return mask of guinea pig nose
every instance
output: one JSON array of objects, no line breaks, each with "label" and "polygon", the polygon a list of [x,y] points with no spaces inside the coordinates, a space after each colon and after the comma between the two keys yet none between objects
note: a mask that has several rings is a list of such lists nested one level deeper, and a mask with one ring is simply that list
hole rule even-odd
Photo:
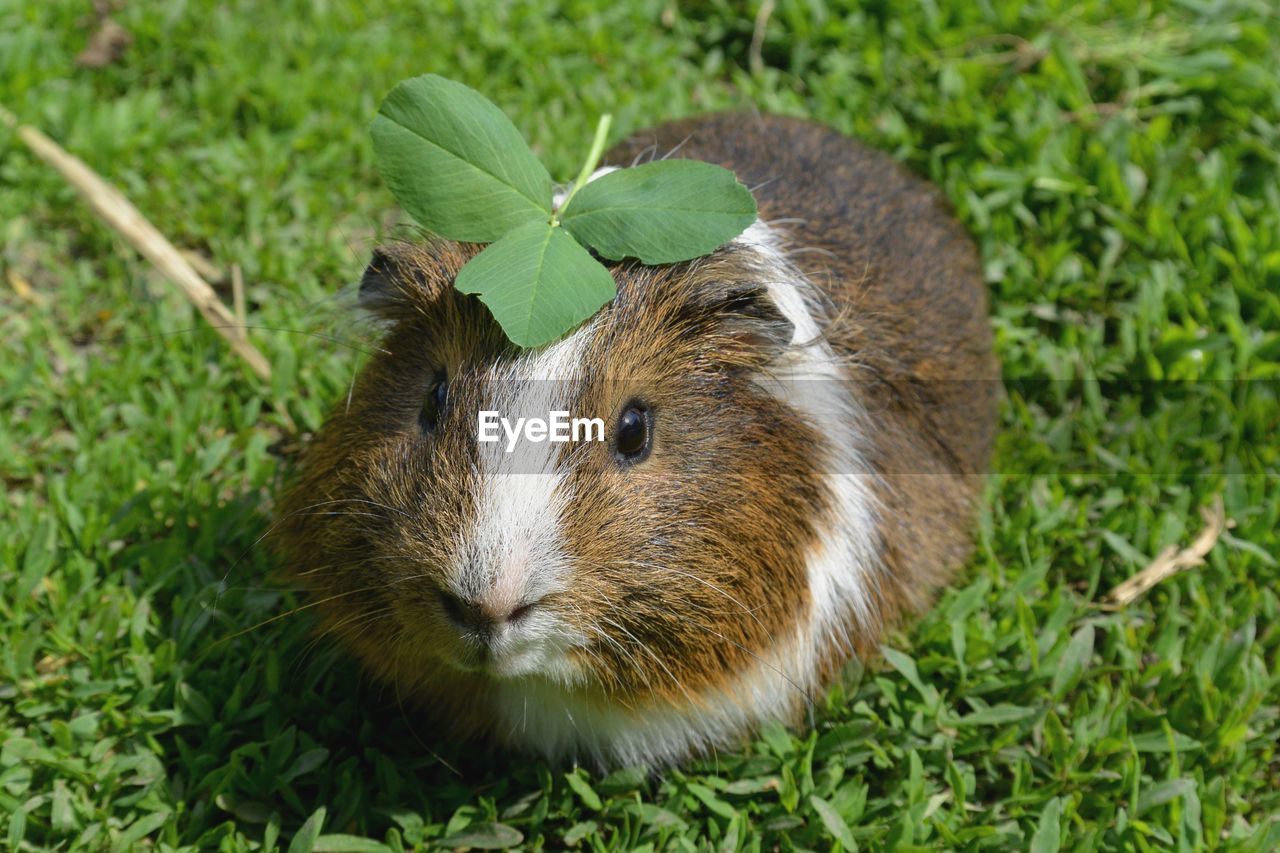
[{"label": "guinea pig nose", "polygon": [[514,606],[509,606],[486,597],[475,599],[460,596],[445,590],[439,590],[438,593],[445,615],[461,629],[485,632],[509,623],[517,622],[524,617],[535,607],[536,603],[521,603]]}]

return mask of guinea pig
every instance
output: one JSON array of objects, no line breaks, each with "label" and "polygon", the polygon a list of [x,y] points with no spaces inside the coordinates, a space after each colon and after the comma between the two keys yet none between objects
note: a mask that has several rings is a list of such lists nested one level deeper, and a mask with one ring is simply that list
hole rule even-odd
[{"label": "guinea pig", "polygon": [[[370,671],[445,732],[599,766],[664,765],[741,742],[764,720],[797,723],[849,660],[874,656],[886,627],[924,606],[971,550],[971,531],[995,430],[998,379],[982,278],[973,244],[935,190],[885,156],[814,122],[767,116],[716,115],[664,124],[617,145],[604,162],[622,167],[653,156],[693,158],[728,167],[756,196],[760,218],[739,237],[705,258],[662,266],[610,262],[618,296],[582,326],[544,347],[524,351],[509,343],[482,303],[452,287],[458,269],[482,247],[431,238],[377,249],[360,285],[359,301],[386,328],[382,343],[305,451],[278,510],[276,529],[287,570],[311,595],[324,629],[341,638]],[[509,447],[480,440],[479,412],[502,412],[504,417],[559,410],[603,422],[602,435]]]}]

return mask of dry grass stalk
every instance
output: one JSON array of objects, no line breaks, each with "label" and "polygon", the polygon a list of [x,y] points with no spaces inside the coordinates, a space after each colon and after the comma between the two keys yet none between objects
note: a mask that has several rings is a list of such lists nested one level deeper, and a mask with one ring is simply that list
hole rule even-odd
[{"label": "dry grass stalk", "polygon": [[117,190],[101,178],[83,162],[66,151],[34,127],[19,124],[14,115],[0,106],[0,123],[9,126],[35,154],[63,175],[80,193],[99,217],[123,237],[184,293],[202,315],[261,379],[270,382],[272,372],[269,362],[248,340],[231,311],[223,305],[210,285],[205,282],[179,250],[175,247]]},{"label": "dry grass stalk", "polygon": [[1173,545],[1167,547],[1147,566],[1112,590],[1108,596],[1108,601],[1115,605],[1123,606],[1131,603],[1164,580],[1182,571],[1202,565],[1205,558],[1216,544],[1227,524],[1221,495],[1215,497],[1210,507],[1200,509],[1206,525],[1188,548],[1181,549]]}]

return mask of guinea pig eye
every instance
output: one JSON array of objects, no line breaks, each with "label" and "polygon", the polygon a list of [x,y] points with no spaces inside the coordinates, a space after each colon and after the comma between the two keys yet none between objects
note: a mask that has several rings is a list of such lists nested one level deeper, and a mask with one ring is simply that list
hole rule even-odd
[{"label": "guinea pig eye", "polygon": [[619,461],[629,465],[645,460],[650,453],[652,441],[652,411],[642,403],[632,402],[625,408],[619,418],[615,432],[614,445],[616,455]]},{"label": "guinea pig eye", "polygon": [[444,412],[447,396],[447,379],[441,374],[436,379],[426,397],[420,410],[419,419],[420,424],[424,430],[430,432],[435,430]]}]

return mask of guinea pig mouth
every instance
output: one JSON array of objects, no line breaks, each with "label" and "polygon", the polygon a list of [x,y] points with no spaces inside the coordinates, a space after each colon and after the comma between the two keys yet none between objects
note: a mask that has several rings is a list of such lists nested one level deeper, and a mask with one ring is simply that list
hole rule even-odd
[{"label": "guinea pig mouth", "polygon": [[446,658],[447,663],[454,668],[463,672],[495,680],[520,677],[537,674],[540,668],[535,658],[540,657],[530,650],[502,653],[485,644],[466,644],[459,652]]},{"label": "guinea pig mouth", "polygon": [[493,646],[492,642],[481,637],[467,636],[459,639],[455,642],[449,643],[444,655],[445,662],[456,669],[469,673],[490,675],[495,671],[502,656]]},{"label": "guinea pig mouth", "polygon": [[442,660],[453,669],[488,680],[499,681],[538,677],[563,683],[580,683],[583,679],[581,668],[575,664],[567,650],[551,638],[541,637],[500,638],[477,636],[458,636],[440,648]]}]

